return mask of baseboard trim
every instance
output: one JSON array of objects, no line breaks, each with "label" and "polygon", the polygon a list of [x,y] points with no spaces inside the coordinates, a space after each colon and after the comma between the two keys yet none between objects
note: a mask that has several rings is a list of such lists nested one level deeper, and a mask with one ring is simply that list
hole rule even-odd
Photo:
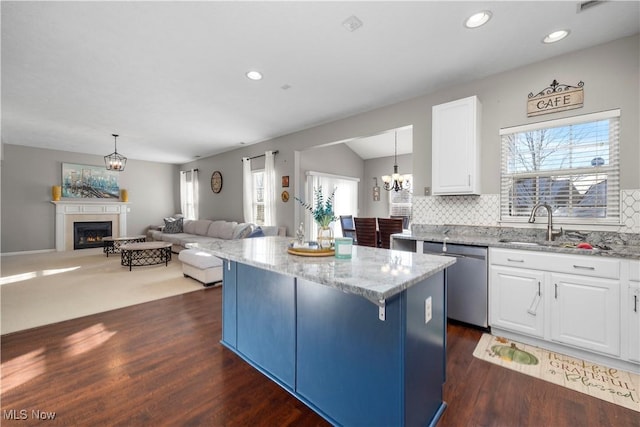
[{"label": "baseboard trim", "polygon": [[16,252],[0,253],[0,256],[5,256],[24,255],[34,254],[43,253],[54,252],[57,250],[53,249],[43,249],[43,250],[23,251]]}]

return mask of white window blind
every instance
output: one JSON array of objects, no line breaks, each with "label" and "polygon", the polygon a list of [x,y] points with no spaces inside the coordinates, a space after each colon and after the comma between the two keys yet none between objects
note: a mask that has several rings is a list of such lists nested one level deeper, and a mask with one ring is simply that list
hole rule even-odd
[{"label": "white window blind", "polygon": [[[412,193],[413,185],[407,189],[404,189],[400,191],[389,191],[389,216],[400,216],[409,218],[411,217],[412,199]],[[406,181],[413,183],[412,174],[403,174]]]},{"label": "white window blind", "polygon": [[501,221],[527,220],[536,203],[547,203],[552,207],[554,216],[561,222],[581,224],[619,223],[619,123],[620,109],[544,122],[500,130],[502,145],[501,187]]}]

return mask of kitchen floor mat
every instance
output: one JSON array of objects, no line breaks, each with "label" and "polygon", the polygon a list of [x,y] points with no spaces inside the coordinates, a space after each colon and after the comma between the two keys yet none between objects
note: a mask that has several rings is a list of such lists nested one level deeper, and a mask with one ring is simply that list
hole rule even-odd
[{"label": "kitchen floor mat", "polygon": [[541,348],[520,343],[504,338],[484,333],[473,352],[475,357],[579,392],[640,412],[640,375],[596,364]]}]

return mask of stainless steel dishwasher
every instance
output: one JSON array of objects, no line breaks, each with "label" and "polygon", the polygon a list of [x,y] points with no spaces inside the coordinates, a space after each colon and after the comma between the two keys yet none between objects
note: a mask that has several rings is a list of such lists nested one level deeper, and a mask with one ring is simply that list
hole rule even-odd
[{"label": "stainless steel dishwasher", "polygon": [[447,314],[449,318],[484,328],[488,328],[488,297],[487,248],[483,247],[444,243],[424,242],[423,252],[440,255],[451,256],[457,259],[455,264],[445,270],[445,278],[447,285]]}]

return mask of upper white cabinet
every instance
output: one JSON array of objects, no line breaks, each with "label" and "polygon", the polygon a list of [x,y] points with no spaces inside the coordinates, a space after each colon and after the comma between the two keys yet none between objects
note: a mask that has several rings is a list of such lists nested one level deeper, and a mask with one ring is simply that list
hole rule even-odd
[{"label": "upper white cabinet", "polygon": [[434,195],[459,195],[480,194],[480,126],[481,104],[476,95],[466,98],[439,105],[433,106],[432,111],[432,186]]}]

